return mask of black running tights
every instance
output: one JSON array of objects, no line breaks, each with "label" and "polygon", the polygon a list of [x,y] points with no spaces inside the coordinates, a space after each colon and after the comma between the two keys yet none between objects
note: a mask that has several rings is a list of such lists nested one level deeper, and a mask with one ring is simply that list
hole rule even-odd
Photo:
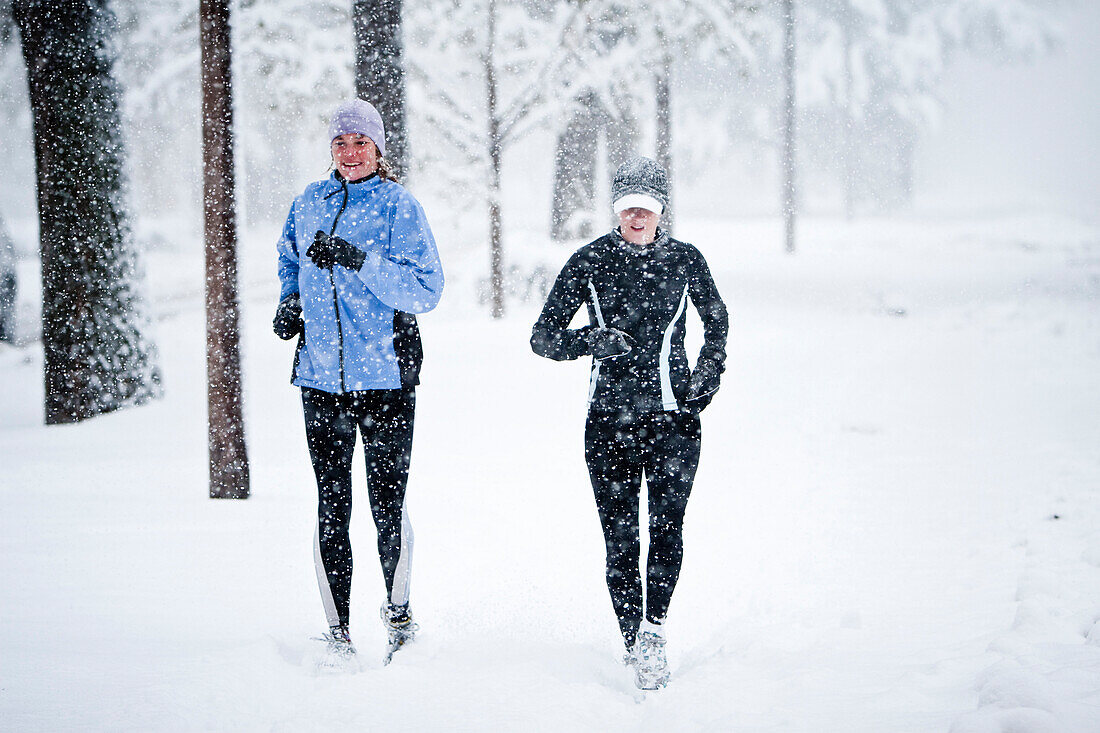
[{"label": "black running tights", "polygon": [[643,614],[643,590],[640,568],[639,507],[641,482],[644,475],[647,483],[649,528],[649,546],[645,577],[645,617],[658,624],[664,620],[679,574],[683,555],[682,532],[685,511],[699,460],[701,440],[699,416],[685,412],[661,412],[634,418],[594,412],[588,417],[585,434],[586,459],[605,540],[606,552],[606,580],[625,644],[632,645]]},{"label": "black running tights", "polygon": [[318,580],[329,625],[348,625],[349,617],[352,559],[349,531],[352,503],[352,461],[357,429],[362,437],[366,462],[368,495],[377,532],[377,546],[389,601],[400,606],[408,602],[412,536],[404,505],[413,434],[415,394],[412,389],[370,390],[338,394],[303,387],[302,395],[307,441],[318,487],[318,523],[315,551]]}]

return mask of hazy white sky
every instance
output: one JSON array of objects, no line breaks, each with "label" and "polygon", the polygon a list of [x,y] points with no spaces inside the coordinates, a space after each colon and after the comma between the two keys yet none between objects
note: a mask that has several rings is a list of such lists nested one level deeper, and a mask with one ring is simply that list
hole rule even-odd
[{"label": "hazy white sky", "polygon": [[951,69],[942,92],[946,108],[940,127],[928,136],[918,160],[917,195],[922,208],[937,209],[976,206],[994,211],[1021,208],[1055,208],[1100,222],[1100,82],[1096,81],[1100,58],[1100,1],[1078,0],[1066,23],[1063,47],[1045,59],[999,68],[988,62],[962,60]]}]

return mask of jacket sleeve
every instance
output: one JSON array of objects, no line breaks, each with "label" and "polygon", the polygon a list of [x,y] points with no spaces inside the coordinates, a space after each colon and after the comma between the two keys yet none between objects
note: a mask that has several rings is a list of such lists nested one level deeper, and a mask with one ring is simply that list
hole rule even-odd
[{"label": "jacket sleeve", "polygon": [[363,265],[357,274],[367,287],[384,303],[396,310],[411,313],[423,313],[431,310],[439,303],[444,285],[444,276],[434,237],[422,207],[411,195],[403,194],[397,198],[391,221],[388,247],[383,251],[376,250],[368,251]]},{"label": "jacket sleeve", "polygon": [[716,362],[720,372],[724,370],[726,355],[725,349],[728,332],[728,315],[726,307],[719,294],[708,266],[701,253],[695,251],[695,258],[689,278],[689,294],[702,322],[704,339],[704,343],[700,351],[699,358],[706,358]]},{"label": "jacket sleeve", "polygon": [[278,274],[280,281],[280,302],[289,295],[299,292],[299,255],[296,236],[294,210],[295,206],[292,204],[280,238],[277,244],[278,260]]},{"label": "jacket sleeve", "polygon": [[590,353],[590,348],[585,337],[592,327],[586,326],[579,329],[569,329],[568,325],[587,297],[585,291],[587,277],[583,271],[583,259],[577,252],[568,261],[558,276],[545,303],[542,311],[532,330],[531,347],[537,355],[560,361],[576,359]]}]

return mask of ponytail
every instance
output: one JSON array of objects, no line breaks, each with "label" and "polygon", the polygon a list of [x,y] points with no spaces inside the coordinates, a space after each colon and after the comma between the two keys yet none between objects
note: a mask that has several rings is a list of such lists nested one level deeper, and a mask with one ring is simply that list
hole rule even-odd
[{"label": "ponytail", "polygon": [[378,159],[377,173],[380,179],[397,182],[397,176],[392,163],[386,159],[380,156]]}]

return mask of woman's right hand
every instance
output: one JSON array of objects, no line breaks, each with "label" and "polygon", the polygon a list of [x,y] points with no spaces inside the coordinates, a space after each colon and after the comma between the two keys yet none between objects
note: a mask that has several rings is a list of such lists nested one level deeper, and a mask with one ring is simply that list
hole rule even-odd
[{"label": "woman's right hand", "polygon": [[585,335],[592,355],[597,361],[613,358],[627,354],[632,350],[631,337],[623,331],[613,328],[594,328]]},{"label": "woman's right hand", "polygon": [[302,307],[299,293],[291,293],[279,303],[273,322],[273,330],[278,337],[284,340],[288,340],[304,331],[304,323],[302,317]]},{"label": "woman's right hand", "polygon": [[329,235],[322,231],[318,230],[315,235],[314,243],[308,248],[306,254],[321,269],[331,269],[338,264],[348,269],[357,271],[362,267],[366,256],[364,252],[340,237]]}]

